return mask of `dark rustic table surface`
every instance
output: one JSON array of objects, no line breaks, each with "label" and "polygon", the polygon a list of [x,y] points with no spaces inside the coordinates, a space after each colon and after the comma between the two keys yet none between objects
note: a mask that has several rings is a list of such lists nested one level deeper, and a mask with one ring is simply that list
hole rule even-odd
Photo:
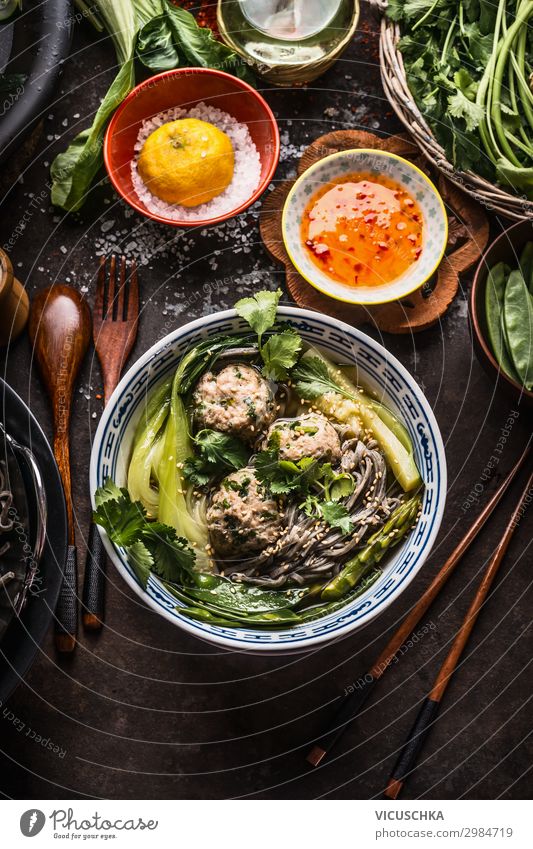
[{"label": "dark rustic table surface", "polygon": [[[433,407],[445,440],[449,475],[447,507],[438,542],[428,562],[404,594],[376,622],[350,638],[305,655],[272,659],[220,651],[188,636],[144,606],[110,566],[105,630],[99,635],[82,634],[74,657],[57,657],[49,636],[28,676],[0,712],[0,793],[17,798],[373,798],[381,793],[400,747],[471,599],[475,585],[518,495],[515,487],[422,624],[426,632],[387,673],[368,706],[328,763],[313,772],[305,763],[305,753],[324,722],[332,716],[334,699],[363,673],[517,457],[531,428],[523,413],[506,428],[513,406],[495,390],[475,359],[468,322],[466,278],[452,306],[437,327],[413,337],[385,336],[382,341],[415,376]],[[79,216],[65,218],[49,206],[48,167],[55,153],[88,123],[113,75],[111,44],[95,40],[88,24],[77,28],[72,51],[33,160],[3,201],[0,217],[0,245],[8,242],[19,222],[27,221],[11,251],[14,267],[30,293],[56,282],[68,282],[92,299],[98,256],[115,250],[140,260],[143,304],[139,335],[132,357],[138,357],[161,336],[189,320],[232,305],[237,298],[263,287],[284,286],[283,276],[261,246],[256,209],[211,230],[180,231],[155,225],[131,212],[104,181]],[[408,798],[526,798],[531,792],[531,770],[530,649],[525,632],[531,620],[531,541],[533,516],[530,512],[513,541],[501,573],[445,698],[440,716],[406,789]],[[276,180],[293,173],[302,147],[333,128],[357,128],[387,134],[401,130],[380,87],[375,24],[365,13],[353,45],[338,64],[313,86],[293,91],[260,87],[277,116],[282,138],[282,156]],[[92,350],[86,359],[75,399],[72,435],[77,546],[83,550],[89,522],[88,468],[92,437],[102,410],[100,372]],[[48,435],[51,431],[50,410],[31,357],[29,341],[25,335],[5,354],[2,374],[30,405]],[[498,445],[502,448],[498,465],[487,475],[487,463]]]}]

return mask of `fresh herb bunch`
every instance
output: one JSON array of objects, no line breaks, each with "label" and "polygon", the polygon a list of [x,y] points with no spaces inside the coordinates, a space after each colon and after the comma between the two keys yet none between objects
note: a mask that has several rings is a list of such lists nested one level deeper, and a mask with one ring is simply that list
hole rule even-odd
[{"label": "fresh herb bunch", "polygon": [[409,86],[418,106],[445,150],[448,158],[460,170],[471,170],[489,179],[497,179],[503,187],[523,193],[533,200],[533,99],[529,78],[532,54],[533,36],[529,21],[533,15],[533,2],[528,0],[439,0],[389,0],[387,12],[390,19],[400,22],[404,34],[398,45],[403,57]]}]

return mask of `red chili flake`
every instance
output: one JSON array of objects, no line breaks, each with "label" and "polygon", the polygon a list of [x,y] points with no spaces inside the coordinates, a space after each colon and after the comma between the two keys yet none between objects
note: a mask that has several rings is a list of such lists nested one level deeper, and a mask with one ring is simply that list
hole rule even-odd
[{"label": "red chili flake", "polygon": [[375,223],[376,219],[376,215],[372,213],[368,214],[364,218],[365,223],[370,224],[371,224]]},{"label": "red chili flake", "polygon": [[419,247],[415,250],[414,255],[415,253],[414,259],[415,257],[415,261],[419,259],[420,256],[423,248]]},{"label": "red chili flake", "polygon": [[381,250],[385,250],[388,249],[389,245],[385,242],[378,242],[378,246]]}]

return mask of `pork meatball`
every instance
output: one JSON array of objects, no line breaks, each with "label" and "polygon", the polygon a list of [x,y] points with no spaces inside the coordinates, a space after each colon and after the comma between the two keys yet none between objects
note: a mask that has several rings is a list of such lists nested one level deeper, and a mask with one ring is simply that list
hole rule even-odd
[{"label": "pork meatball", "polygon": [[274,422],[267,433],[266,444],[272,444],[271,439],[274,434],[279,441],[279,455],[282,460],[297,461],[305,457],[309,457],[334,463],[340,460],[341,454],[341,445],[339,435],[331,423],[322,414],[310,413],[294,419],[281,419]]},{"label": "pork meatball", "polygon": [[200,378],[193,395],[195,425],[199,428],[209,428],[231,434],[252,443],[258,436],[275,418],[275,407],[273,394],[270,385],[255,368],[245,364],[233,363],[226,366],[218,373],[207,372]]},{"label": "pork meatball", "polygon": [[277,504],[256,476],[253,468],[246,467],[231,474],[223,480],[219,488],[213,495],[207,511],[207,521],[211,543],[217,556],[240,559],[263,550],[275,543],[282,529],[282,518],[279,513]]}]

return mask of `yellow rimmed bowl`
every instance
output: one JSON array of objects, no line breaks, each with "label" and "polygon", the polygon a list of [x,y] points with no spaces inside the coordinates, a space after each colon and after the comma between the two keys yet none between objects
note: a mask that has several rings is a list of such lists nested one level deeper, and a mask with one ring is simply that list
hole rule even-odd
[{"label": "yellow rimmed bowl", "polygon": [[[370,149],[353,149],[335,153],[310,166],[295,182],[287,196],[282,215],[282,231],[285,247],[292,264],[305,280],[323,294],[341,301],[354,304],[375,305],[399,300],[419,289],[433,274],[441,262],[448,239],[448,222],[443,200],[433,183],[420,169],[404,158],[389,152]],[[313,195],[325,184],[359,172],[373,178],[388,177],[405,189],[418,204],[423,216],[422,250],[419,259],[398,278],[386,284],[378,283],[374,286],[350,286],[336,281],[321,271],[310,258],[301,237],[301,227],[306,206]]]}]

